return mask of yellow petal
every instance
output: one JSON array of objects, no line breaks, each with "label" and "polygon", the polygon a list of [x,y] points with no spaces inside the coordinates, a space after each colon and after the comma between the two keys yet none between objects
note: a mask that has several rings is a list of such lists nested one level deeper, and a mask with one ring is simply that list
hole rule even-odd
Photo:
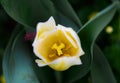
[{"label": "yellow petal", "polygon": [[69,68],[74,65],[78,65],[82,64],[80,59],[78,58],[80,57],[63,57],[61,58],[60,58],[49,64],[48,65],[55,70],[59,71],[63,71],[68,69]]}]

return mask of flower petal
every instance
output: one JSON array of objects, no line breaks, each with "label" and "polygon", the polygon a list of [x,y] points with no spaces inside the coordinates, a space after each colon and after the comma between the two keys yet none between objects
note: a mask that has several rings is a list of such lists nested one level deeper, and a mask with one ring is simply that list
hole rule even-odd
[{"label": "flower petal", "polygon": [[[52,16],[48,19],[48,21],[45,22],[41,22],[37,24],[37,32],[42,31],[43,32],[43,31],[49,31],[53,29],[56,27],[56,24],[54,18]],[[44,30],[42,31],[42,30]]]},{"label": "flower petal", "polygon": [[34,61],[39,65],[37,66],[43,67],[41,66],[46,66],[47,65],[43,60],[37,59]]},{"label": "flower petal", "polygon": [[52,62],[49,64],[48,65],[52,68],[58,71],[63,71],[69,68],[74,65],[78,65],[82,64],[80,58],[78,57],[64,57],[60,58],[56,60],[53,62]]},{"label": "flower petal", "polygon": [[36,48],[39,44],[42,39],[44,39],[47,34],[51,32],[49,31],[53,31],[52,30],[56,28],[54,27],[56,27],[54,18],[51,16],[48,21],[44,22],[41,22],[37,24],[37,30],[35,39],[32,45],[34,47],[35,47],[33,50],[37,57],[41,58],[39,59],[43,59],[43,58],[36,50]]},{"label": "flower petal", "polygon": [[80,51],[79,50],[78,56],[84,55],[85,54],[83,50],[80,42],[80,38],[78,36],[75,31],[72,30],[72,28],[66,28],[66,32],[69,37],[70,37],[75,41],[76,41]]},{"label": "flower petal", "polygon": [[37,30],[35,39],[33,43],[33,47],[34,45],[39,39],[44,37],[45,35],[44,34],[51,31],[51,30],[55,29],[56,26],[54,18],[51,16],[48,21],[44,22],[41,22],[37,24]]},{"label": "flower petal", "polygon": [[65,33],[65,31],[67,28],[59,24],[57,27],[57,28],[62,30],[62,31],[66,37],[71,43],[74,47],[77,47],[76,43]]},{"label": "flower petal", "polygon": [[71,28],[67,27],[67,28],[59,24],[59,25],[56,27],[60,29],[65,33],[63,34],[67,37],[65,38],[69,38],[68,39],[74,47],[78,47],[79,49],[78,53],[76,54],[79,56],[83,55],[84,53],[84,52],[81,47],[80,40],[78,36],[75,31]]}]

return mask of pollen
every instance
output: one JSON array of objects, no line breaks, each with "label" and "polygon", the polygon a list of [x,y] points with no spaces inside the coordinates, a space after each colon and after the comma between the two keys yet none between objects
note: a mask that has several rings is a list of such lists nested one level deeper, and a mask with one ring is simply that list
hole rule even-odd
[{"label": "pollen", "polygon": [[60,43],[58,46],[55,42],[55,44],[53,44],[52,49],[56,50],[57,51],[57,55],[60,56],[63,54],[62,49],[65,48],[65,44],[64,43]]}]

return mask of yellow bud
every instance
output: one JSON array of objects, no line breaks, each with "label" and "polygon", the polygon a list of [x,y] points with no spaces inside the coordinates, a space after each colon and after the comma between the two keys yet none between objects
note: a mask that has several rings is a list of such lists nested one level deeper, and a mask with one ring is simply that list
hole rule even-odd
[{"label": "yellow bud", "polygon": [[106,32],[109,34],[113,32],[113,27],[111,26],[107,26],[106,28]]}]

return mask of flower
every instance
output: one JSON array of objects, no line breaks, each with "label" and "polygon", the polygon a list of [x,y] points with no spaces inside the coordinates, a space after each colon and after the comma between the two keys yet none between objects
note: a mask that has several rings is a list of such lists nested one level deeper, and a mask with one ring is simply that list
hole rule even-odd
[{"label": "flower", "polygon": [[84,54],[84,53],[81,47],[79,37],[78,38],[77,34],[72,28],[66,27],[63,26],[58,24],[56,27],[55,21],[53,17],[49,17],[51,18],[46,22],[40,22],[39,24],[38,22],[36,35],[34,41],[32,45],[33,46],[33,50],[36,56],[40,58],[40,59],[35,60],[39,67],[40,65],[40,67],[48,65],[49,66],[55,70],[59,71],[63,71],[69,68],[74,65],[80,65],[81,63],[80,56]]}]

